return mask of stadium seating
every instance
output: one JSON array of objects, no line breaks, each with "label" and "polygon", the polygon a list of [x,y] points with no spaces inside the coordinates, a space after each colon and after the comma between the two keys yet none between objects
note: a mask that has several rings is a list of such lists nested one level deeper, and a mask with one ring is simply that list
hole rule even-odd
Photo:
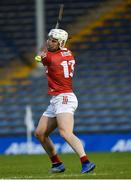
[{"label": "stadium seating", "polygon": [[[82,1],[76,0],[71,0],[73,1],[68,0],[64,2],[64,13],[62,21],[60,25],[60,29],[61,28],[65,29],[69,31],[68,28],[69,25],[74,23],[77,19],[77,18],[82,16],[86,13],[92,9],[96,8],[101,3],[105,1],[103,0],[88,0],[88,3],[87,0],[80,0]],[[48,0],[50,1],[46,1],[45,7],[46,25],[46,32],[47,32],[52,28],[54,28],[57,20],[59,8],[58,4],[63,4],[63,1],[61,0]],[[73,30],[73,27],[72,28]]]},{"label": "stadium seating", "polygon": [[0,62],[1,66],[5,66],[8,62],[9,63],[16,58],[23,58],[24,53],[29,52],[31,52],[33,48],[34,50],[36,38],[35,34],[35,16],[34,5],[34,1],[30,0],[29,1],[23,0],[17,1],[13,0],[11,1],[7,1],[1,0],[3,1],[0,1],[0,27],[0,45],[1,49],[0,58]]}]

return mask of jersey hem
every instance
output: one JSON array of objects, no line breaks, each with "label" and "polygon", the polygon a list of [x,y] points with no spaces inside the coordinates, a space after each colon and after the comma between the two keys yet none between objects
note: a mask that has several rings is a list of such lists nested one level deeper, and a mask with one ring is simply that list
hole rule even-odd
[{"label": "jersey hem", "polygon": [[66,91],[51,93],[53,92],[48,92],[48,95],[54,96],[57,95],[64,93],[72,93],[74,91],[69,90],[71,91]]}]

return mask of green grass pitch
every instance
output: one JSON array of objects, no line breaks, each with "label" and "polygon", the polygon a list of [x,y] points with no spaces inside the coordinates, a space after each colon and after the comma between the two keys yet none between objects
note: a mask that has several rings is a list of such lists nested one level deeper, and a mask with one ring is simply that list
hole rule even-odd
[{"label": "green grass pitch", "polygon": [[96,168],[93,173],[84,174],[80,174],[81,166],[79,160],[79,158],[74,154],[68,154],[60,155],[66,167],[66,171],[62,173],[56,174],[51,174],[49,171],[51,165],[47,155],[24,155],[0,156],[0,179],[131,179],[131,154],[130,152],[122,153],[116,152],[118,153],[90,153],[88,154],[91,160],[96,164]]}]

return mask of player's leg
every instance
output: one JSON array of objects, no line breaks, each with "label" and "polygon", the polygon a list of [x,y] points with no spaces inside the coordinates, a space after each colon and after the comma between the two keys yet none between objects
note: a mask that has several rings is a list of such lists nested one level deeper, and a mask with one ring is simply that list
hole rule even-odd
[{"label": "player's leg", "polygon": [[74,123],[74,119],[73,114],[69,113],[59,113],[61,114],[57,114],[57,121],[58,127],[60,134],[69,144],[79,156],[80,157],[85,156],[86,154],[85,152],[82,144],[78,137],[75,136],[73,132]]},{"label": "player's leg", "polygon": [[36,137],[37,137],[45,150],[49,156],[50,157],[54,157],[52,156],[56,155],[56,153],[53,142],[51,140],[49,137],[49,134],[55,129],[57,125],[56,122],[56,118],[52,118],[42,115],[42,117],[41,117],[35,132]]},{"label": "player's leg", "polygon": [[79,138],[74,135],[73,131],[74,123],[74,119],[73,114],[69,113],[59,113],[61,114],[57,114],[57,122],[60,134],[67,142],[77,154],[79,157],[82,165],[82,169],[81,173],[86,173],[91,171],[95,168],[95,164],[90,162],[88,157],[87,156],[85,152],[82,144]]},{"label": "player's leg", "polygon": [[54,104],[55,104],[55,110],[59,131],[61,135],[71,146],[77,154],[81,157],[86,155],[82,144],[80,140],[75,136],[73,132],[74,124],[74,113],[78,105],[78,102],[76,97],[74,93],[63,93],[57,96],[56,96]]},{"label": "player's leg", "polygon": [[64,165],[60,159],[60,158],[57,154],[55,150],[54,145],[52,141],[49,137],[49,135],[57,126],[56,122],[56,118],[55,117],[53,118],[42,115],[42,116],[39,122],[35,132],[36,137],[38,138],[41,143],[41,144],[49,156],[50,160],[51,160],[52,164],[51,172],[61,172],[65,171],[65,169]]}]

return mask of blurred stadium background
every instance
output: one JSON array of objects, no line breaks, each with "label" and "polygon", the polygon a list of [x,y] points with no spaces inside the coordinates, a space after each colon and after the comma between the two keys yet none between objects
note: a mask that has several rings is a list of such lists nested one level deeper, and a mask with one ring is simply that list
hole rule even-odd
[{"label": "blurred stadium background", "polygon": [[[131,0],[66,0],[64,3],[64,13],[62,22],[60,27],[69,32],[70,38],[67,46],[73,51],[76,58],[77,64],[74,80],[74,88],[79,101],[79,106],[75,115],[75,126],[74,131],[83,141],[86,145],[86,150],[95,151],[131,151],[131,57]],[[6,153],[8,149],[14,141],[18,143],[23,143],[26,139],[26,135],[25,114],[27,105],[31,106],[33,120],[36,127],[40,117],[50,101],[47,95],[47,82],[42,69],[39,65],[34,62],[34,57],[37,51],[46,37],[49,30],[55,27],[59,9],[59,4],[64,2],[61,0],[5,0],[1,0],[0,3],[0,145],[0,153]],[[55,130],[53,138],[58,143],[64,143],[57,136],[59,131]],[[33,136],[33,142],[38,143],[35,139]],[[42,22],[39,15],[43,16]],[[41,32],[41,25],[44,25]]]}]

